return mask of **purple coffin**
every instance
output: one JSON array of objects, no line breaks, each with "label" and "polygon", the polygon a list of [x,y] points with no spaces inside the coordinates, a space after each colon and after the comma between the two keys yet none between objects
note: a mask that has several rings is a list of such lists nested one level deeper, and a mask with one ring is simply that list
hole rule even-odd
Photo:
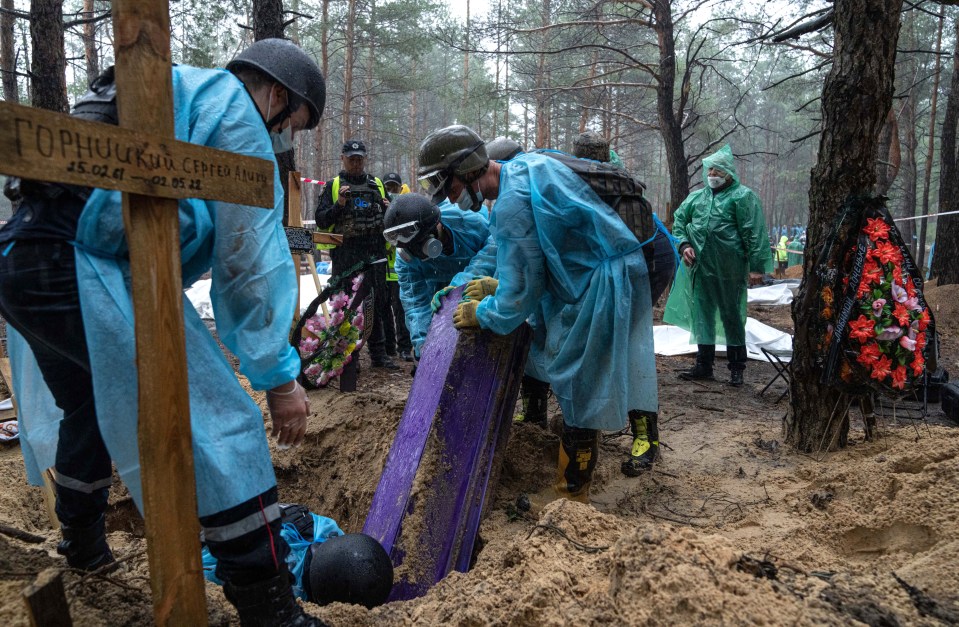
[{"label": "purple coffin", "polygon": [[420,596],[452,570],[464,572],[469,568],[482,514],[486,491],[498,452],[504,451],[531,337],[530,328],[525,324],[506,337],[483,331],[460,332],[453,327],[452,314],[461,299],[463,286],[448,294],[441,309],[434,316],[401,421],[373,499],[363,532],[377,539],[391,556],[395,571],[395,583],[389,600],[404,600]]}]

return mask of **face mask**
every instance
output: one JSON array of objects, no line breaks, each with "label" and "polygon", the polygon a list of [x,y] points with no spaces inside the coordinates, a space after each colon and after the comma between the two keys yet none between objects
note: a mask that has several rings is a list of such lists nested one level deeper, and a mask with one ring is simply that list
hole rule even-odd
[{"label": "face mask", "polygon": [[289,106],[285,107],[282,111],[272,118],[270,117],[272,104],[272,98],[270,98],[268,105],[268,109],[265,120],[265,124],[270,135],[274,154],[280,154],[292,150],[293,146],[293,141],[292,124],[291,124],[277,132],[272,130],[273,127],[287,119],[291,114]]},{"label": "face mask", "polygon": [[[466,211],[479,211],[482,205],[484,199],[483,198],[482,191],[480,190],[471,195],[470,193],[471,187],[467,186],[463,190],[457,200],[456,203],[461,210]],[[475,205],[474,202],[474,196],[475,198]]]},{"label": "face mask", "polygon": [[278,132],[270,131],[270,135],[272,143],[273,152],[276,154],[287,152],[293,149],[293,139],[292,126],[289,125]]},{"label": "face mask", "polygon": [[726,183],[725,177],[721,177],[707,176],[709,186],[714,189],[718,188],[722,186]]}]

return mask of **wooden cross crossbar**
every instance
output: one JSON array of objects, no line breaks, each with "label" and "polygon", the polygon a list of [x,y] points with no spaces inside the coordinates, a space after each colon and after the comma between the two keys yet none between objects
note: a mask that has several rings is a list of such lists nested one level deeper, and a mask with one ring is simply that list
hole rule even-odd
[{"label": "wooden cross crossbar", "polygon": [[0,172],[33,179],[123,190],[123,211],[130,254],[138,371],[138,433],[143,501],[155,621],[160,626],[208,624],[200,553],[184,334],[178,211],[177,198],[197,197],[265,207],[273,207],[273,163],[175,141],[168,1],[113,0],[113,15],[119,128],[7,104],[0,111]]},{"label": "wooden cross crossbar", "polygon": [[273,165],[269,161],[222,151],[140,131],[84,120],[60,113],[0,102],[0,145],[4,146],[6,162],[2,167],[5,174],[52,182],[110,189],[165,198],[202,198],[263,207],[273,207]]}]

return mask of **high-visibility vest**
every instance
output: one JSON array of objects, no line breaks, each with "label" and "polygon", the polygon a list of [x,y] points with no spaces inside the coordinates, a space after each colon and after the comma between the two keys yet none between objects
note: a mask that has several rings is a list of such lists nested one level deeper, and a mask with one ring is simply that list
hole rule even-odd
[{"label": "high-visibility vest", "polygon": [[[340,185],[340,177],[336,176],[332,180],[331,194],[333,203],[336,204],[338,200],[338,196]],[[373,177],[377,188],[382,198],[387,198],[384,186],[381,180],[377,177]],[[336,244],[316,243],[316,250],[330,250],[336,247]],[[317,228],[317,231],[331,233],[335,230],[336,225],[334,222],[330,227],[324,228]]]},{"label": "high-visibility vest", "polygon": [[398,282],[398,274],[396,273],[395,266],[396,256],[397,252],[396,247],[387,242],[386,244],[387,274],[387,281]]}]

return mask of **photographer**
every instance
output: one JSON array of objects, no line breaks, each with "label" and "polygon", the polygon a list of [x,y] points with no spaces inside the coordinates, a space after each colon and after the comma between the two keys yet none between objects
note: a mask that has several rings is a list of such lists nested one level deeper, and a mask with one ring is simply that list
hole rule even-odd
[{"label": "photographer", "polygon": [[[327,245],[332,261],[332,274],[337,275],[359,262],[387,257],[386,241],[383,237],[383,216],[391,201],[380,179],[366,174],[367,151],[364,143],[359,140],[348,140],[343,146],[341,157],[342,169],[339,175],[328,181],[321,192],[315,215],[318,230],[343,235],[343,243],[334,247]],[[371,282],[375,303],[371,334],[368,343],[373,368],[399,369],[386,352],[383,321],[390,309],[390,296],[386,281],[387,263],[373,265],[367,272],[365,279]]]}]

